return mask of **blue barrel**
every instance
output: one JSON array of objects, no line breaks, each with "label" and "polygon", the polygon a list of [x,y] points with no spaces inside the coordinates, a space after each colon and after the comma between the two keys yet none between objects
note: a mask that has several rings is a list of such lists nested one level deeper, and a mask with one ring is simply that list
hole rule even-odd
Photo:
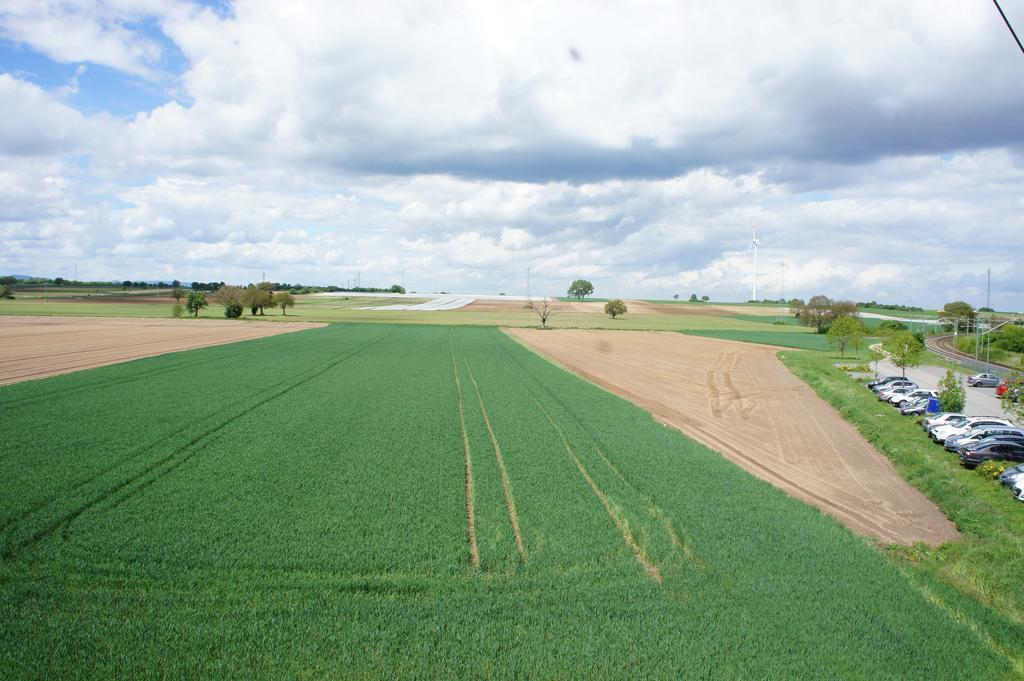
[{"label": "blue barrel", "polygon": [[933,397],[929,399],[927,404],[926,411],[933,414],[939,412],[940,407],[938,398]]}]

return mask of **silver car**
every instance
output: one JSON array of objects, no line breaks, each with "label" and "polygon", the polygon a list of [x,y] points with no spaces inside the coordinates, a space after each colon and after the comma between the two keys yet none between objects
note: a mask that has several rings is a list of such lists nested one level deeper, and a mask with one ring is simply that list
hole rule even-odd
[{"label": "silver car", "polygon": [[981,373],[971,376],[967,380],[967,385],[974,387],[997,387],[999,384],[1001,379],[994,374],[988,373]]}]

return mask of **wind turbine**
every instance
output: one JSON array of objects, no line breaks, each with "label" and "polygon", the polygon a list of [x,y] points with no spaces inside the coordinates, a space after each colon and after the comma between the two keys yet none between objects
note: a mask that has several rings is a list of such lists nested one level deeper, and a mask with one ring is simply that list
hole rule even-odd
[{"label": "wind turbine", "polygon": [[753,251],[754,267],[754,274],[751,300],[756,301],[757,299],[757,287],[758,265],[758,260],[757,256],[758,252],[758,248],[763,246],[762,242],[759,241],[756,236],[756,228],[752,227],[752,240],[749,245],[747,250],[748,252]]}]

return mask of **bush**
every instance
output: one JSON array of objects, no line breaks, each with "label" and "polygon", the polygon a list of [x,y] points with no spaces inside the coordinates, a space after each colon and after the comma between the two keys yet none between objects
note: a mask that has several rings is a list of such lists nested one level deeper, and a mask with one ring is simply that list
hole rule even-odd
[{"label": "bush", "polygon": [[938,387],[938,397],[940,410],[944,412],[952,412],[959,413],[964,409],[966,401],[966,393],[962,382],[951,370],[947,370],[945,377],[940,380]]},{"label": "bush", "polygon": [[177,319],[183,318],[184,308],[180,302],[176,302],[172,309],[172,317]]},{"label": "bush", "polygon": [[987,479],[998,479],[999,475],[1009,467],[1009,463],[998,461],[990,461],[992,460],[984,462],[977,467],[976,470],[981,476]]},{"label": "bush", "polygon": [[241,304],[237,303],[229,303],[224,305],[224,314],[226,318],[239,318],[242,314],[243,308]]}]

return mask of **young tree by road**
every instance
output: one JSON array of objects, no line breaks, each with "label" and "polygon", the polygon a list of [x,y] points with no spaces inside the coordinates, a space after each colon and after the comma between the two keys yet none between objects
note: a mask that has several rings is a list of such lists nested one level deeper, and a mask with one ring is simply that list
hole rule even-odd
[{"label": "young tree by road", "polygon": [[187,309],[194,317],[198,317],[198,314],[201,309],[208,307],[208,302],[207,304],[205,293],[201,291],[192,291],[188,293],[187,304]]},{"label": "young tree by road", "polygon": [[1024,372],[1015,371],[1006,378],[1007,389],[1002,398],[1002,407],[1005,414],[1011,419],[1018,424],[1024,423]]},{"label": "young tree by road", "polygon": [[851,316],[842,316],[830,324],[827,334],[827,339],[830,344],[838,347],[841,352],[841,357],[845,357],[845,351],[847,347],[858,348],[866,335],[865,329],[859,320]]},{"label": "young tree by road", "polygon": [[614,319],[619,315],[623,315],[627,313],[627,306],[621,299],[616,299],[606,303],[604,306],[604,312],[609,315]]},{"label": "young tree by road", "polygon": [[571,283],[566,294],[570,297],[576,298],[578,300],[582,300],[587,296],[593,294],[594,290],[592,283],[587,280],[581,279],[577,279]]},{"label": "young tree by road", "polygon": [[888,353],[893,364],[900,368],[904,377],[906,368],[918,366],[925,347],[914,334],[908,331],[903,331],[893,335],[883,343],[884,350]]},{"label": "young tree by road", "polygon": [[939,381],[938,390],[939,407],[942,412],[949,412],[958,413],[962,412],[965,406],[966,398],[966,394],[962,381],[956,376],[952,370],[947,370],[946,375]]},{"label": "young tree by road", "polygon": [[295,300],[291,293],[286,291],[280,291],[273,294],[273,298],[276,303],[282,310],[282,315],[286,315],[286,308],[295,306]]},{"label": "young tree by road", "polygon": [[171,294],[172,298],[179,304],[181,300],[185,295],[185,291],[180,286],[176,286],[172,289]]}]

